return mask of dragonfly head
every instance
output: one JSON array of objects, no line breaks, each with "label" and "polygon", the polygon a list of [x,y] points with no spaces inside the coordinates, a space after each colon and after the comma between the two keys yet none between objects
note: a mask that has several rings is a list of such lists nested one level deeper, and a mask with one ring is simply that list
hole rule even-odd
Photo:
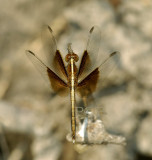
[{"label": "dragonfly head", "polygon": [[79,59],[78,55],[74,53],[71,47],[72,44],[70,43],[68,43],[68,48],[67,46],[68,53],[65,58],[65,61],[68,62],[72,59],[74,59],[74,60],[76,63]]}]

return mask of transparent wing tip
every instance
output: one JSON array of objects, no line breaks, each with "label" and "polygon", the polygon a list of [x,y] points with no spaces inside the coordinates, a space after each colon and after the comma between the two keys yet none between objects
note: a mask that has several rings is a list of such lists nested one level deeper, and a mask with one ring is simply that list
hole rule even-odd
[{"label": "transparent wing tip", "polygon": [[49,25],[47,26],[50,32],[52,33],[53,32],[50,26]]},{"label": "transparent wing tip", "polygon": [[115,51],[111,53],[109,57],[111,57],[117,54],[118,55],[121,53],[117,51]]},{"label": "transparent wing tip", "polygon": [[90,33],[92,33],[94,29],[94,25],[90,30]]},{"label": "transparent wing tip", "polygon": [[24,51],[26,52],[26,56],[27,55],[31,54],[35,56],[35,55],[32,51],[28,50]]}]

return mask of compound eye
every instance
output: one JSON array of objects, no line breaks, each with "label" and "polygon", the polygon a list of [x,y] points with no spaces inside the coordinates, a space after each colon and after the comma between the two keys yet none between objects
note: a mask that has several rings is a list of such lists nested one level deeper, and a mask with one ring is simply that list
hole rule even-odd
[{"label": "compound eye", "polygon": [[69,62],[69,61],[71,57],[70,53],[69,55],[68,53],[65,58],[65,61],[68,62]]},{"label": "compound eye", "polygon": [[77,54],[75,54],[74,57],[75,62],[78,62],[79,58]]}]

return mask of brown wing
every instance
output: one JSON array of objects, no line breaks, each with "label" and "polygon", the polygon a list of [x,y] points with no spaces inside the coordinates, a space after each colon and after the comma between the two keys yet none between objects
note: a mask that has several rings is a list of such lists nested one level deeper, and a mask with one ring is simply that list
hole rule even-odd
[{"label": "brown wing", "polygon": [[[92,72],[84,79],[78,83],[78,87],[77,90],[80,94],[82,97],[87,96],[88,96],[93,93],[96,89],[99,82],[103,83],[105,79],[109,74],[115,67],[117,63],[118,60],[119,62],[119,52],[114,52],[110,54],[109,54],[101,64],[99,67],[98,67]],[[85,53],[86,55],[87,57],[87,52]]]},{"label": "brown wing", "polygon": [[86,49],[83,54],[80,64],[79,70],[77,75],[78,77],[78,93],[79,91],[82,96],[87,96],[95,91],[97,87],[97,83],[100,79],[101,84],[103,82],[108,75],[113,69],[116,65],[118,60],[119,60],[119,56],[118,52],[113,52],[110,54],[108,54],[102,51],[99,52],[99,48],[102,46],[101,50],[102,48],[106,48],[104,46],[104,44],[100,44],[101,40],[101,33],[99,27],[95,26],[93,27],[92,27],[90,31]]},{"label": "brown wing", "polygon": [[93,26],[95,27],[92,27],[89,33],[89,37],[88,39],[87,46],[83,54],[80,65],[78,75],[77,74],[78,78],[78,82],[82,81],[84,79],[92,72],[101,64],[103,60],[102,59],[100,55],[99,57],[99,50],[101,38],[101,34],[100,30],[97,26]]},{"label": "brown wing", "polygon": [[62,78],[66,83],[67,81],[67,73],[65,67],[64,62],[60,53],[58,49],[57,48],[56,40],[53,34],[53,33],[52,29],[48,26],[44,26],[46,27],[43,27],[42,34],[42,39],[44,54],[43,60],[46,65],[57,75]]},{"label": "brown wing", "polygon": [[58,93],[60,95],[66,95],[68,92],[68,86],[66,82],[65,82],[48,67],[32,52],[28,50],[27,52],[26,50],[26,53],[29,58],[38,70],[42,75],[45,80],[49,83],[51,88],[52,88],[54,92]]}]

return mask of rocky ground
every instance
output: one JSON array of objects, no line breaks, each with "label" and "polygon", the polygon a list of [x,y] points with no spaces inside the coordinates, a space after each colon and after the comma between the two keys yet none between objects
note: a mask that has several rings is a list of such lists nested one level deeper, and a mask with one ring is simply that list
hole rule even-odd
[{"label": "rocky ground", "polygon": [[[49,1],[35,0],[7,1],[0,1],[0,103],[0,160],[52,160],[85,159],[89,160],[93,159],[97,160],[101,159],[110,160],[152,160],[152,129],[150,126],[152,122],[152,48],[151,44],[152,40],[152,23],[151,19],[152,11],[152,0],[89,0],[77,1],[63,0]],[[81,153],[78,153],[78,148],[66,140],[66,136],[70,130],[70,116],[71,112],[69,98],[64,98],[50,92],[47,86],[39,74],[25,55],[25,50],[30,49],[35,52],[39,52],[42,48],[41,43],[41,33],[42,29],[45,24],[49,24],[52,28],[58,43],[58,47],[65,55],[68,42],[72,42],[73,50],[80,53],[84,50],[90,28],[97,24],[101,29],[103,37],[102,36],[101,50],[107,52],[115,51],[116,50],[120,52],[120,61],[116,70],[107,78],[103,89],[99,88],[95,95],[96,105],[104,107],[103,122],[106,129],[109,133],[126,137],[126,146],[112,144],[104,145],[81,146]]]}]

